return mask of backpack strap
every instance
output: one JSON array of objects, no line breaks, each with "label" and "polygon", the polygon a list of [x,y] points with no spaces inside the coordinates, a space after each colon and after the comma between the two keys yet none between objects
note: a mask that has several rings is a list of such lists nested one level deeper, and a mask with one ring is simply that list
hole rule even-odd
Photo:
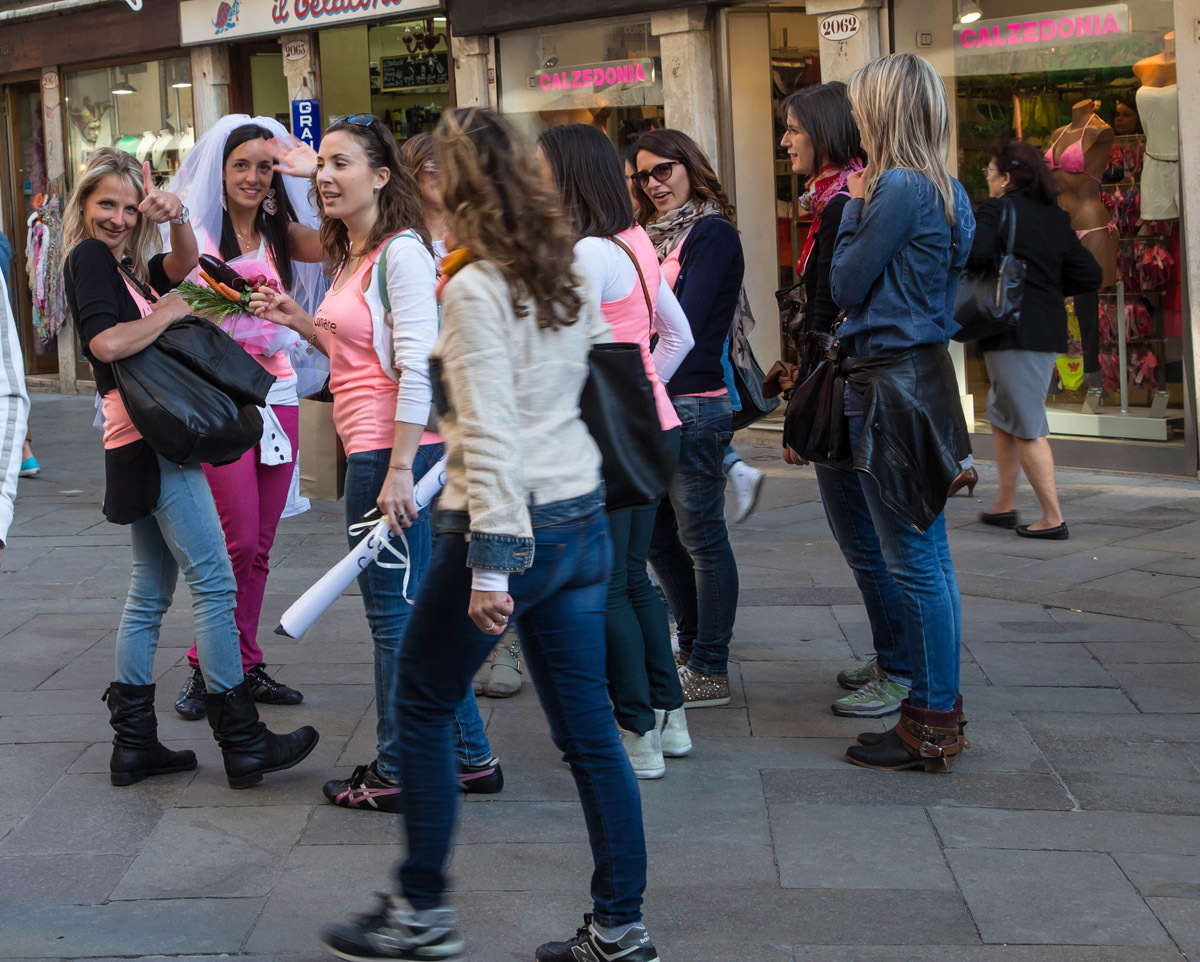
[{"label": "backpack strap", "polygon": [[419,240],[419,236],[412,229],[407,229],[391,238],[385,243],[378,259],[378,292],[385,312],[391,312],[390,298],[387,287],[387,253],[392,243],[405,236],[410,236]]}]

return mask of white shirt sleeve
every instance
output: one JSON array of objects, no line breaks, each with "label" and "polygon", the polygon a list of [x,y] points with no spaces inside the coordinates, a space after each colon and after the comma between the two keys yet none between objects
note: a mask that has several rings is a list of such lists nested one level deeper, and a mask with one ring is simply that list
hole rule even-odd
[{"label": "white shirt sleeve", "polygon": [[432,401],[432,391],[429,373],[429,356],[438,335],[438,307],[436,297],[436,273],[432,257],[420,242],[408,237],[393,242],[387,251],[386,281],[391,307],[392,346],[394,364],[400,375],[397,393],[396,421],[424,425],[428,422]]},{"label": "white shirt sleeve", "polygon": [[508,592],[509,572],[489,569],[472,568],[472,590],[487,592]]},{"label": "white shirt sleeve", "polygon": [[671,378],[694,345],[694,337],[687,318],[665,277],[661,277],[657,301],[654,326],[660,338],[652,354],[656,371],[662,383],[666,384]]},{"label": "white shirt sleeve", "polygon": [[0,546],[5,544],[14,512],[14,504],[30,405],[26,390],[21,349],[4,279],[0,276]]}]

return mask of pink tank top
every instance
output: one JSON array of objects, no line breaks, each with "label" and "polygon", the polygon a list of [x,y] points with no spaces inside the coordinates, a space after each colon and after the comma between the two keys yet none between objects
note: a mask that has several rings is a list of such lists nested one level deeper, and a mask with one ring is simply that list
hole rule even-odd
[{"label": "pink tank top", "polygon": [[[616,341],[639,344],[647,376],[652,386],[661,427],[664,432],[682,425],[662,383],[657,374],[649,345],[652,329],[652,320],[648,310],[642,284],[639,280],[628,295],[622,298],[601,303],[602,314],[612,329]],[[660,268],[652,242],[642,227],[636,226],[617,235],[633,252],[641,269],[652,306],[657,307],[660,278]]]},{"label": "pink tank top", "polygon": [[[114,388],[101,398],[101,409],[104,420],[103,437],[103,448],[108,449],[116,449],[142,439],[140,433],[133,424],[118,390]],[[145,317],[151,312],[151,307],[143,295],[126,280],[126,287],[138,308],[140,317]]]},{"label": "pink tank top", "polygon": [[[675,291],[681,268],[680,257],[684,245],[681,241],[663,261],[661,265],[662,276],[666,278],[671,289]],[[679,395],[685,397],[719,397],[728,394],[728,388],[723,387],[712,391]]]}]

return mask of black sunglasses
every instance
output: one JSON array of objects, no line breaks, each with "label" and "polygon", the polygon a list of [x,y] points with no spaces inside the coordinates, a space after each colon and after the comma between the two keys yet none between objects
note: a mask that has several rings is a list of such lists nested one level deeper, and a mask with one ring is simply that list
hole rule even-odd
[{"label": "black sunglasses", "polygon": [[648,171],[638,171],[631,175],[633,182],[645,190],[651,178],[663,184],[671,175],[673,166],[682,163],[677,161],[668,161],[656,165]]},{"label": "black sunglasses", "polygon": [[385,129],[375,115],[363,113],[357,113],[344,116],[336,120],[329,128],[331,130],[342,125],[350,125],[371,130],[384,147],[388,147],[388,142],[384,137]]}]

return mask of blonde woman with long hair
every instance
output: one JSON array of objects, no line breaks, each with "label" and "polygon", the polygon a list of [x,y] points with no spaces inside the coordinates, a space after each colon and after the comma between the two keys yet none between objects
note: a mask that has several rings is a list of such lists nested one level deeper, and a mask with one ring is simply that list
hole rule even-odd
[{"label": "blonde woman with long hair", "polygon": [[833,485],[823,486],[826,508],[839,529],[850,530],[875,569],[881,558],[903,601],[905,630],[912,670],[912,688],[901,704],[899,725],[884,736],[864,735],[845,755],[850,763],[882,771],[921,767],[928,771],[950,771],[966,742],[960,731],[959,663],[961,643],[961,601],[947,542],[944,507],[950,485],[970,459],[970,446],[947,342],[957,329],[952,314],[959,276],[970,250],[975,224],[966,193],[945,166],[952,117],[944,84],[926,60],[900,53],[870,63],[853,74],[847,91],[870,165],[848,177],[849,194],[836,240],[830,282],[833,298],[847,315],[837,332],[847,356],[841,366],[848,382],[844,397],[847,455]]},{"label": "blonde woman with long hair", "polygon": [[[168,290],[197,263],[198,254],[187,211],[177,196],[154,188],[149,169],[122,152],[106,148],[97,151],[73,190],[64,215],[65,290],[85,354],[91,362],[102,399],[106,478],[104,513],[111,523],[130,525],[133,562],[131,585],[116,639],[116,679],[105,692],[115,736],[109,771],[113,785],[130,785],[148,776],[193,769],[197,759],[192,751],[171,751],[158,742],[154,704],[153,662],[162,622],[181,570],[192,594],[195,637],[207,686],[208,718],[221,747],[231,788],[245,788],[262,780],[262,774],[294,766],[313,749],[319,735],[309,726],[284,736],[269,732],[258,718],[252,692],[243,675],[238,632],[234,619],[236,586],[217,510],[200,464],[177,465],[153,451],[134,426],[117,389],[112,363],[142,351],[173,323],[190,313],[182,298]],[[172,253],[157,254],[161,241],[158,225],[170,221]]]},{"label": "blonde woman with long hair", "polygon": [[531,146],[500,115],[485,109],[460,109],[444,115],[435,135],[443,195],[457,246],[444,261],[443,323],[431,360],[440,384],[439,421],[447,447],[447,477],[438,517],[440,534],[403,641],[400,680],[407,857],[398,870],[398,889],[372,912],[321,934],[324,947],[343,959],[455,959],[465,947],[445,891],[456,798],[451,733],[455,707],[470,690],[471,679],[511,620],[515,625],[554,740],[576,779],[594,856],[593,912],[573,939],[537,948],[538,962],[571,962],[582,957],[654,962],[659,958],[640,920],[646,860],[638,787],[612,718],[605,675],[604,615],[611,549],[605,516],[598,450],[580,417],[578,405],[592,343],[612,338],[594,293],[574,264],[572,229],[553,187],[544,181]]}]

